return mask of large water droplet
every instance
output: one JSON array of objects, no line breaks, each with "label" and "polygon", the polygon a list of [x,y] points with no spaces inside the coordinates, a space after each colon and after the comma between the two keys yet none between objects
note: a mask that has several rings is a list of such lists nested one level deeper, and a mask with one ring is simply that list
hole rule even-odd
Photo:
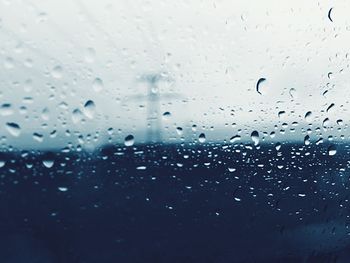
[{"label": "large water droplet", "polygon": [[251,134],[251,138],[254,143],[255,146],[259,145],[259,139],[260,141],[259,136],[259,135],[258,131],[253,131]]},{"label": "large water droplet", "polygon": [[21,134],[21,128],[17,123],[9,122],[7,123],[6,124],[6,128],[11,135],[17,137]]},{"label": "large water droplet", "polygon": [[96,109],[95,103],[91,100],[89,100],[85,103],[84,108],[84,113],[88,118],[92,119],[94,117],[95,111],[95,107]]},{"label": "large water droplet", "polygon": [[133,145],[134,143],[134,137],[133,135],[129,135],[125,137],[124,142],[125,146],[129,147]]}]

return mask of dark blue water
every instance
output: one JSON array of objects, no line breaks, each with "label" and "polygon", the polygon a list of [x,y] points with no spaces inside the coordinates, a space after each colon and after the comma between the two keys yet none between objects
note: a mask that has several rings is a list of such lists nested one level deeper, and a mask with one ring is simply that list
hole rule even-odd
[{"label": "dark blue water", "polygon": [[113,262],[350,262],[349,215],[349,190],[348,151],[345,145],[339,146],[336,156],[327,156],[327,147],[306,147],[302,145],[283,145],[280,154],[271,146],[263,146],[259,149],[251,149],[216,146],[211,145],[198,147],[174,145],[166,146],[105,147],[92,154],[84,153],[53,153],[56,162],[52,168],[47,168],[42,165],[43,153],[3,153],[1,158],[6,160],[6,165],[1,169],[0,190],[0,262],[92,262],[96,263]]}]

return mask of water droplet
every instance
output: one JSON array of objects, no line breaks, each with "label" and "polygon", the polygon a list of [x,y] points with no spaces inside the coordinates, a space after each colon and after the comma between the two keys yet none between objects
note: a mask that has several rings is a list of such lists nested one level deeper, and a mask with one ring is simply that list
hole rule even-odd
[{"label": "water droplet", "polygon": [[162,114],[164,120],[169,120],[170,116],[171,118],[171,113],[167,111],[168,112],[164,112],[163,115]]},{"label": "water droplet", "polygon": [[4,167],[6,163],[6,161],[1,159],[0,160],[0,168]]},{"label": "water droplet", "polygon": [[103,90],[104,86],[102,79],[98,78],[95,78],[95,79],[92,84],[93,89],[95,92],[99,92]]},{"label": "water droplet", "polygon": [[334,145],[330,145],[332,146],[329,146],[327,151],[329,156],[334,156],[337,152],[336,146]]},{"label": "water droplet", "polygon": [[55,158],[54,154],[50,152],[44,154],[42,162],[43,164],[46,168],[50,168],[53,167],[53,166],[55,162],[54,160]]},{"label": "water droplet", "polygon": [[183,133],[183,128],[181,127],[177,127],[176,130],[177,134],[181,136]]},{"label": "water droplet", "polygon": [[322,124],[323,128],[328,128],[326,127],[330,126],[330,122],[329,118],[326,118],[324,119]]},{"label": "water droplet", "polygon": [[330,80],[333,74],[332,72],[329,72],[327,75],[327,76]]},{"label": "water droplet", "polygon": [[58,187],[58,190],[62,192],[64,192],[68,191],[68,188],[66,187]]},{"label": "water droplet", "polygon": [[2,104],[0,108],[0,115],[4,116],[8,116],[13,114],[13,112],[12,105],[8,103],[4,103],[6,104]]},{"label": "water droplet", "polygon": [[17,137],[21,134],[21,128],[17,123],[9,122],[7,123],[6,124],[6,128],[11,135]]},{"label": "water droplet", "polygon": [[304,144],[306,145],[310,145],[311,141],[310,143],[310,136],[308,135],[307,134],[304,138]]},{"label": "water droplet", "polygon": [[72,120],[74,124],[76,124],[82,120],[83,118],[83,116],[82,112],[78,109],[74,109],[72,113]]},{"label": "water droplet", "polygon": [[341,119],[339,119],[336,121],[339,126],[342,126],[343,124],[343,120]]},{"label": "water droplet", "polygon": [[304,117],[307,122],[310,123],[312,122],[312,113],[313,112],[309,111],[305,114],[305,117]]},{"label": "water droplet", "polygon": [[280,145],[282,144],[278,142],[275,144],[275,148],[278,152],[280,150],[282,145]]},{"label": "water droplet", "polygon": [[95,61],[96,53],[94,49],[92,48],[88,48],[86,51],[85,57],[85,61],[89,63],[93,63]]},{"label": "water droplet", "polygon": [[41,134],[37,133],[33,133],[33,139],[39,142],[42,142],[44,138],[45,137]]},{"label": "water droplet", "polygon": [[329,9],[328,13],[328,17],[331,22],[333,22],[332,15],[332,13],[333,7]]},{"label": "water droplet", "polygon": [[251,134],[251,138],[254,143],[255,146],[259,145],[259,139],[260,141],[259,136],[259,135],[258,131],[253,131]]},{"label": "water droplet", "polygon": [[263,83],[266,82],[266,78],[260,78],[257,82],[256,86],[256,90],[260,95],[264,95],[262,94],[265,93],[265,85],[264,87]]},{"label": "water droplet", "polygon": [[133,135],[129,135],[125,137],[124,142],[125,146],[129,147],[133,145],[134,143],[134,137]]},{"label": "water droplet", "polygon": [[201,133],[199,136],[198,140],[200,143],[204,143],[206,141],[206,137],[204,133]]},{"label": "water droplet", "polygon": [[89,100],[85,103],[84,108],[84,112],[85,116],[86,116],[91,119],[94,118],[95,110],[96,107],[94,102],[91,100]]},{"label": "water droplet", "polygon": [[278,117],[281,119],[283,119],[285,117],[286,113],[285,111],[279,111],[278,113]]},{"label": "water droplet", "polygon": [[63,68],[60,66],[58,65],[54,67],[51,72],[52,77],[58,79],[62,78],[63,72]]},{"label": "water droplet", "polygon": [[297,98],[297,92],[295,88],[291,88],[289,91],[289,94],[291,98]]},{"label": "water droplet", "polygon": [[241,138],[241,136],[239,135],[235,135],[231,137],[230,140],[231,143],[234,143],[240,140]]},{"label": "water droplet", "polygon": [[328,108],[327,108],[326,112],[329,113],[329,111],[336,105],[333,103],[332,102]]}]

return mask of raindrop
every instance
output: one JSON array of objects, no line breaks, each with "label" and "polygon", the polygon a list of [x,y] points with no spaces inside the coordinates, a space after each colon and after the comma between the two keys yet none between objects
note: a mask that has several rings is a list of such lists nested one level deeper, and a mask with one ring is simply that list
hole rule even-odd
[{"label": "raindrop", "polygon": [[230,140],[231,143],[234,143],[240,140],[241,138],[241,136],[239,135],[235,135],[231,137]]},{"label": "raindrop", "polygon": [[169,120],[170,116],[171,118],[171,113],[167,111],[168,112],[164,112],[163,115],[162,114],[164,120]]},{"label": "raindrop", "polygon": [[88,48],[86,51],[85,58],[86,62],[91,63],[93,63],[95,61],[96,53],[94,49],[92,48]]},{"label": "raindrop", "polygon": [[278,112],[278,116],[281,120],[282,119],[285,117],[286,113],[285,111],[282,111]]},{"label": "raindrop", "polygon": [[310,143],[310,136],[308,135],[307,134],[304,138],[304,144],[306,145],[310,145],[311,141]]},{"label": "raindrop", "polygon": [[21,130],[20,126],[17,123],[9,122],[7,123],[6,124],[6,128],[11,135],[17,137],[21,134]]},{"label": "raindrop", "polygon": [[341,119],[339,119],[335,122],[337,122],[337,124],[341,126],[342,124],[343,126],[343,120]]},{"label": "raindrop", "polygon": [[267,78],[260,78],[257,82],[256,87],[256,91],[261,95],[263,95],[262,91],[263,92],[264,92],[263,89],[264,89],[263,84],[264,81],[265,83],[266,79]]},{"label": "raindrop", "polygon": [[312,122],[312,113],[313,112],[309,111],[305,114],[305,117],[304,117],[307,122],[310,123]]},{"label": "raindrop", "polygon": [[325,118],[323,121],[322,125],[323,127],[324,128],[328,127],[330,125],[330,121],[329,118]]},{"label": "raindrop", "polygon": [[37,133],[33,133],[33,139],[39,142],[42,142],[44,138],[45,137],[41,134]]},{"label": "raindrop", "polygon": [[6,104],[2,104],[0,108],[0,115],[4,116],[8,116],[13,114],[13,112],[12,105],[8,103],[4,103]]},{"label": "raindrop", "polygon": [[64,192],[68,191],[68,188],[66,187],[58,187],[58,190],[62,192]]},{"label": "raindrop", "polygon": [[54,154],[49,152],[47,153],[45,153],[42,161],[43,165],[47,168],[49,168],[53,167],[55,160],[54,162],[55,157],[54,159]]},{"label": "raindrop", "polygon": [[253,131],[251,134],[251,138],[254,143],[254,144],[256,147],[259,143],[259,133],[257,131]]},{"label": "raindrop", "polygon": [[328,78],[331,79],[333,73],[331,72],[330,71],[327,75]]},{"label": "raindrop", "polygon": [[334,145],[330,145],[332,146],[329,146],[327,151],[329,156],[334,156],[337,152],[336,146]]},{"label": "raindrop", "polygon": [[199,136],[198,140],[200,143],[204,143],[206,141],[206,137],[204,133],[201,133]]},{"label": "raindrop", "polygon": [[183,133],[183,128],[181,127],[177,127],[176,130],[177,134],[181,136]]},{"label": "raindrop", "polygon": [[333,103],[332,102],[328,108],[327,108],[326,112],[329,113],[329,111],[336,105]]},{"label": "raindrop", "polygon": [[52,77],[58,79],[62,78],[63,71],[62,67],[58,65],[59,66],[55,66],[52,70],[51,73]]},{"label": "raindrop", "polygon": [[291,88],[289,91],[289,94],[291,98],[297,98],[297,92],[295,88]]},{"label": "raindrop", "polygon": [[125,137],[124,141],[124,145],[128,147],[132,146],[134,143],[134,137],[133,135],[129,135]]},{"label": "raindrop", "polygon": [[94,117],[95,111],[95,107],[96,109],[95,103],[91,100],[89,100],[85,103],[84,108],[84,112],[85,116],[86,116],[91,119]]},{"label": "raindrop", "polygon": [[329,9],[328,13],[328,17],[331,22],[333,22],[333,20],[331,16],[332,14],[333,7]]},{"label": "raindrop", "polygon": [[282,144],[278,142],[275,144],[275,148],[278,152],[280,150],[282,145],[280,145]]},{"label": "raindrop", "polygon": [[104,86],[102,79],[98,78],[95,78],[95,79],[92,84],[92,87],[95,92],[99,92],[102,91],[102,90]]},{"label": "raindrop", "polygon": [[83,118],[83,116],[82,112],[78,109],[74,109],[72,113],[72,120],[74,124],[76,124],[82,120]]}]

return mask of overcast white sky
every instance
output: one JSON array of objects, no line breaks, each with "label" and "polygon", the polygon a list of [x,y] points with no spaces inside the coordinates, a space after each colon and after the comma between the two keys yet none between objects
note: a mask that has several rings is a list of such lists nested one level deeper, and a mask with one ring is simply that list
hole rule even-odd
[{"label": "overcast white sky", "polygon": [[[164,100],[160,112],[171,111],[171,117],[163,122],[163,126],[169,126],[168,130],[163,132],[166,138],[173,137],[180,139],[175,130],[176,125],[183,127],[187,136],[193,123],[198,126],[197,134],[205,131],[208,140],[224,140],[237,133],[238,128],[247,128],[247,135],[253,130],[272,132],[276,124],[280,129],[282,123],[300,122],[297,131],[305,127],[304,115],[308,110],[313,112],[313,129],[322,125],[322,121],[327,117],[335,128],[337,119],[349,120],[349,53],[350,34],[349,1],[257,1],[173,1],[169,1],[44,0],[1,0],[0,5],[0,44],[1,76],[0,80],[1,102],[12,104],[13,114],[0,117],[0,133],[7,138],[2,141],[21,147],[33,147],[62,146],[69,142],[77,144],[78,131],[83,134],[99,132],[101,137],[95,144],[103,143],[110,127],[115,129],[114,140],[121,140],[128,134],[134,134],[137,142],[144,140],[146,116],[145,102],[130,102],[126,97],[137,94],[146,94],[146,86],[137,81],[137,77],[145,73],[164,72],[173,77],[174,83],[161,85],[161,92],[181,93],[186,102],[175,100]],[[83,111],[83,106],[87,100],[93,100],[96,106],[94,117],[86,119],[84,123],[72,120],[72,112],[76,109]],[[21,134],[15,138],[6,129],[6,122],[15,122],[21,126]],[[301,132],[287,133],[277,139],[304,138]],[[266,78],[261,95],[256,92],[255,85],[260,77]],[[93,82],[97,77],[103,81],[103,89],[94,87]],[[45,135],[40,143],[31,137],[34,132]],[[54,130],[58,131],[57,138],[51,138],[47,135]],[[332,22],[328,19],[328,10],[333,7]],[[332,102],[336,105],[328,114],[326,109]],[[286,112],[282,119],[277,116],[280,111]],[[69,137],[65,132],[68,128],[72,132]],[[332,131],[333,135],[347,134]],[[321,95],[328,89],[326,96]]]}]

